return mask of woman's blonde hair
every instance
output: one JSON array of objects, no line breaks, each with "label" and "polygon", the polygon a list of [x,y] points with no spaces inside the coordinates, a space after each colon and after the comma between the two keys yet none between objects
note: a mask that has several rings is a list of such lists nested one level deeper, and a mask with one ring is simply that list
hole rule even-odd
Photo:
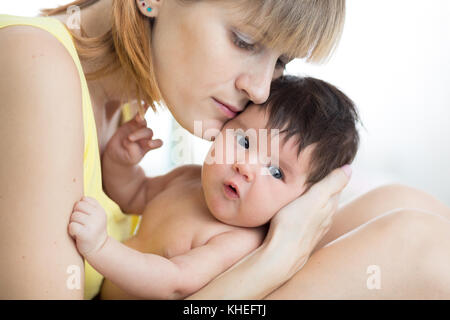
[{"label": "woman's blonde hair", "polygon": [[[257,40],[262,44],[280,50],[292,58],[296,57],[305,59],[310,62],[322,62],[330,56],[338,43],[343,29],[345,13],[345,0],[234,0],[233,5],[235,4],[241,15],[245,11],[243,23],[250,23],[258,28],[259,32]],[[143,100],[155,110],[155,103],[162,99],[155,76],[150,45],[152,21],[140,13],[134,0],[112,0],[111,29],[103,35],[96,37],[88,37],[82,29],[80,36],[69,30],[73,37],[80,59],[91,62],[99,66],[96,71],[86,74],[87,79],[96,79],[120,69],[124,72],[128,85],[127,94],[133,90],[137,93],[138,102]],[[70,6],[86,7],[100,0],[78,0],[54,9],[42,9],[42,15],[48,16],[65,13]],[[177,0],[184,2],[206,1],[204,0]],[[231,4],[230,0],[216,0]]]}]

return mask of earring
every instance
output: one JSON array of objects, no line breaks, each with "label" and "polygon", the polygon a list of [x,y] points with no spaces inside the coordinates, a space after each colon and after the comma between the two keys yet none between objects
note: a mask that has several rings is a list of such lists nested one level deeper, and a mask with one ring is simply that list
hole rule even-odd
[{"label": "earring", "polygon": [[[140,0],[142,4],[143,8],[144,7],[146,6],[146,2],[142,0]],[[149,6],[147,9],[148,12],[151,12],[152,10],[151,6],[150,8]]]}]

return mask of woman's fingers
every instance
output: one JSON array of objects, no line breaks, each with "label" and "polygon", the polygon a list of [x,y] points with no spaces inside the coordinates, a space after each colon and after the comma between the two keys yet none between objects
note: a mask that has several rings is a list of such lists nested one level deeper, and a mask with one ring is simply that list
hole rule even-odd
[{"label": "woman's fingers", "polygon": [[295,230],[307,228],[314,233],[319,232],[324,228],[328,228],[331,226],[332,218],[337,209],[340,193],[347,184],[350,178],[351,173],[350,168],[340,168],[335,170],[322,180],[313,185],[307,192],[286,206],[272,218],[271,225],[289,229]]},{"label": "woman's fingers", "polygon": [[340,197],[340,193],[339,193],[330,197],[328,201],[326,203],[323,208],[324,215],[327,216],[331,217],[336,211],[338,206]]},{"label": "woman's fingers", "polygon": [[340,193],[345,187],[348,183],[350,179],[351,175],[351,167],[347,164],[346,166],[336,169],[323,179],[312,186],[309,193],[318,200],[323,202],[327,202],[333,196]]},{"label": "woman's fingers", "polygon": [[295,243],[299,246],[296,253],[297,265],[300,269],[306,261],[304,257],[309,257],[318,243],[330,229],[334,214],[337,210],[339,201],[340,193],[349,182],[351,174],[351,169],[348,165],[335,170],[322,180],[313,185],[306,193],[290,203],[282,209],[272,218],[267,236],[265,242],[275,237],[281,237],[282,241]]}]

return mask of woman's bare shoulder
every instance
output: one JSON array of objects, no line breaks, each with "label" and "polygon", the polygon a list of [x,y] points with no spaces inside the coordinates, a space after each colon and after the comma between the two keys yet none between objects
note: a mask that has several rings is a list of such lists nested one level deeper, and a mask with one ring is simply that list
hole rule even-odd
[{"label": "woman's bare shoulder", "polygon": [[[16,144],[23,145],[28,141],[30,136],[41,139],[41,146],[48,145],[62,152],[66,148],[76,149],[82,153],[83,138],[82,103],[81,84],[79,78],[78,71],[72,58],[63,45],[49,33],[38,28],[22,26],[6,27],[7,33],[0,33],[0,69],[5,76],[0,81],[0,113],[3,119],[10,119],[2,124],[2,129],[9,132],[17,132],[14,138]],[[55,155],[47,154],[50,158]],[[40,157],[46,157],[43,153]]]},{"label": "woman's bare shoulder", "polygon": [[30,26],[11,26],[0,30],[0,68],[5,76],[0,83],[2,94],[6,91],[11,94],[2,95],[1,109],[8,108],[12,105],[17,108],[17,112],[46,111],[29,109],[28,103],[43,102],[35,105],[36,108],[48,106],[55,101],[64,99],[63,103],[70,99],[74,103],[69,103],[65,106],[51,111],[64,112],[80,113],[81,109],[81,103],[82,99],[80,78],[75,63],[64,45],[50,33],[42,29]]}]

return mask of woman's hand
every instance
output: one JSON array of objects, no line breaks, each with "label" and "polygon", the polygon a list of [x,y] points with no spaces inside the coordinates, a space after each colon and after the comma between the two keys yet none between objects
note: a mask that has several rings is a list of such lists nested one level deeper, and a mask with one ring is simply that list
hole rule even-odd
[{"label": "woman's hand", "polygon": [[262,245],[187,299],[230,299],[234,300],[241,299],[262,299],[288,280],[303,266],[316,245],[330,227],[332,217],[336,210],[340,193],[347,184],[352,173],[349,165],[334,171],[321,181],[312,186],[309,191],[285,207],[272,218],[269,231]]},{"label": "woman's hand", "polygon": [[153,131],[147,127],[147,124],[144,118],[138,113],[135,118],[124,124],[118,129],[109,142],[105,151],[105,155],[111,160],[118,164],[126,166],[132,166],[138,164],[140,161],[148,151],[161,147],[163,143],[161,139],[153,140]]},{"label": "woman's hand", "polygon": [[330,173],[328,176],[311,187],[309,191],[298,198],[279,211],[271,220],[270,228],[264,243],[270,243],[274,237],[278,238],[277,244],[284,243],[293,256],[294,261],[288,276],[289,278],[303,267],[312,252],[317,244],[328,231],[331,226],[333,216],[337,209],[339,198],[341,192],[347,184],[351,176],[351,168],[347,165]]}]

